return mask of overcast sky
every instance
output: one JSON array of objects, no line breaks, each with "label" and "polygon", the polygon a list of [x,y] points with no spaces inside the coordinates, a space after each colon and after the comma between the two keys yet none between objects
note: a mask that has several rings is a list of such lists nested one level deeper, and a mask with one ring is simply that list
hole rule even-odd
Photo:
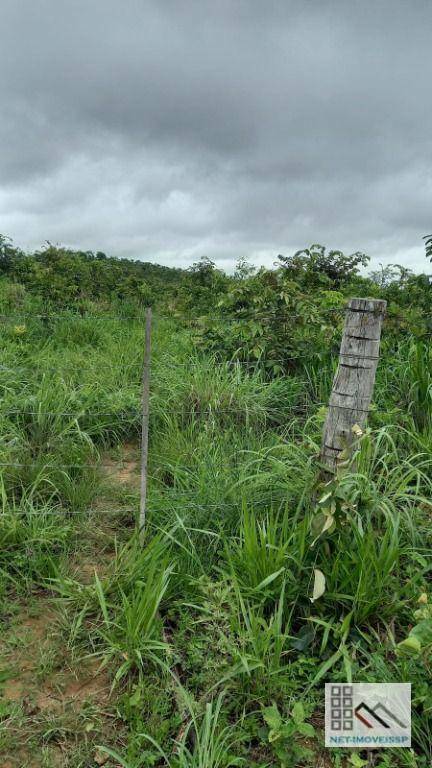
[{"label": "overcast sky", "polygon": [[377,262],[399,262],[418,270],[432,271],[425,258],[421,236],[432,231],[432,2],[426,0],[161,0],[1,0],[2,40],[0,50],[0,230],[24,248],[38,247],[46,241],[184,267],[205,254],[229,270],[240,255],[258,264],[272,264],[278,253],[288,253],[314,242],[349,251],[364,250]]}]

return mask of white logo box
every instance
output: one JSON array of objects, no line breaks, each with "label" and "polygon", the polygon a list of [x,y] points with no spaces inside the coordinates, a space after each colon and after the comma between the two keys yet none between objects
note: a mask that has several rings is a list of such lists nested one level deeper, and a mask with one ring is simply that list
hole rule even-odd
[{"label": "white logo box", "polygon": [[390,748],[411,746],[411,683],[325,683],[325,746],[335,748]]}]

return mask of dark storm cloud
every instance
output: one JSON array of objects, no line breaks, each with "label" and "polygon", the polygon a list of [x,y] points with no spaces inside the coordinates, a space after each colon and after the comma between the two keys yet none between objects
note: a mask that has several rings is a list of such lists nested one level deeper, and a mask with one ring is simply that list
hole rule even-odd
[{"label": "dark storm cloud", "polygon": [[427,0],[384,0],[364,3],[258,0],[166,0],[162,2],[98,0],[55,4],[50,0],[3,0],[0,93],[3,107],[0,125],[0,228],[22,245],[35,246],[47,239],[119,254],[185,265],[205,252],[229,267],[238,255],[249,255],[258,262],[271,264],[276,254],[317,240],[346,250],[364,249],[377,260],[403,262],[425,269],[420,236],[431,229],[432,209],[432,105],[428,95],[432,72],[429,37],[432,20],[432,7]]}]

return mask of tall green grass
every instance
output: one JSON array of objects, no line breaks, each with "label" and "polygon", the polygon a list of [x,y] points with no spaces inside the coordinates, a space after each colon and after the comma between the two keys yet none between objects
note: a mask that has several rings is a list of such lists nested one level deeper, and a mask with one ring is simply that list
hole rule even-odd
[{"label": "tall green grass", "polygon": [[[415,696],[414,729],[416,751],[426,754],[432,719],[427,705],[430,658],[419,659],[416,670],[394,655],[397,641],[407,633],[411,603],[427,590],[432,571],[430,522],[432,490],[431,366],[430,346],[408,339],[382,355],[370,425],[359,444],[355,464],[337,478],[338,520],[314,545],[313,523],[317,510],[317,458],[334,362],[329,356],[290,375],[269,378],[268,372],[196,353],[189,331],[157,317],[154,324],[151,389],[148,521],[144,550],[133,532],[140,492],[107,476],[105,459],[121,458],[125,444],[139,456],[143,319],[105,321],[67,317],[47,322],[26,320],[24,331],[9,324],[2,338],[0,484],[0,579],[2,600],[44,586],[60,605],[69,644],[81,653],[102,658],[118,690],[126,693],[132,685],[143,686],[157,668],[164,685],[172,662],[183,664],[185,681],[190,675],[196,699],[173,758],[153,735],[146,743],[154,763],[213,768],[238,764],[244,754],[240,733],[265,750],[263,760],[274,766],[256,725],[257,709],[304,696],[320,710],[318,683],[324,678],[342,680],[349,674],[396,679],[412,675]],[[79,551],[86,522],[95,520],[111,546],[109,562],[97,576],[83,578],[67,561]],[[314,573],[318,568],[325,576],[325,592],[311,602]],[[137,716],[133,738],[141,745],[147,729]],[[122,511],[122,517],[103,518],[105,506]],[[120,765],[139,764],[126,757],[116,757]],[[171,646],[164,639],[163,628],[168,628]]]}]

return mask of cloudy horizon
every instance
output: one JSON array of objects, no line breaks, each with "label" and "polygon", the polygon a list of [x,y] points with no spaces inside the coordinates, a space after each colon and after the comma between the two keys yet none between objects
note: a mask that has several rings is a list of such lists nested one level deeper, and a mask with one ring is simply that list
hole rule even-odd
[{"label": "cloudy horizon", "polygon": [[4,0],[0,83],[3,108],[0,126],[0,231],[24,249],[35,249],[46,241],[184,268],[205,254],[229,272],[240,256],[257,265],[271,266],[280,252],[287,255],[314,242],[349,252],[360,250],[371,256],[371,269],[381,263],[399,263],[418,271],[432,272],[421,237],[432,231],[432,103],[428,95],[432,74],[430,39],[432,7],[426,0],[332,1],[292,0],[220,0],[216,5],[206,0],[124,0],[123,4],[112,0],[55,4],[47,0]]}]

